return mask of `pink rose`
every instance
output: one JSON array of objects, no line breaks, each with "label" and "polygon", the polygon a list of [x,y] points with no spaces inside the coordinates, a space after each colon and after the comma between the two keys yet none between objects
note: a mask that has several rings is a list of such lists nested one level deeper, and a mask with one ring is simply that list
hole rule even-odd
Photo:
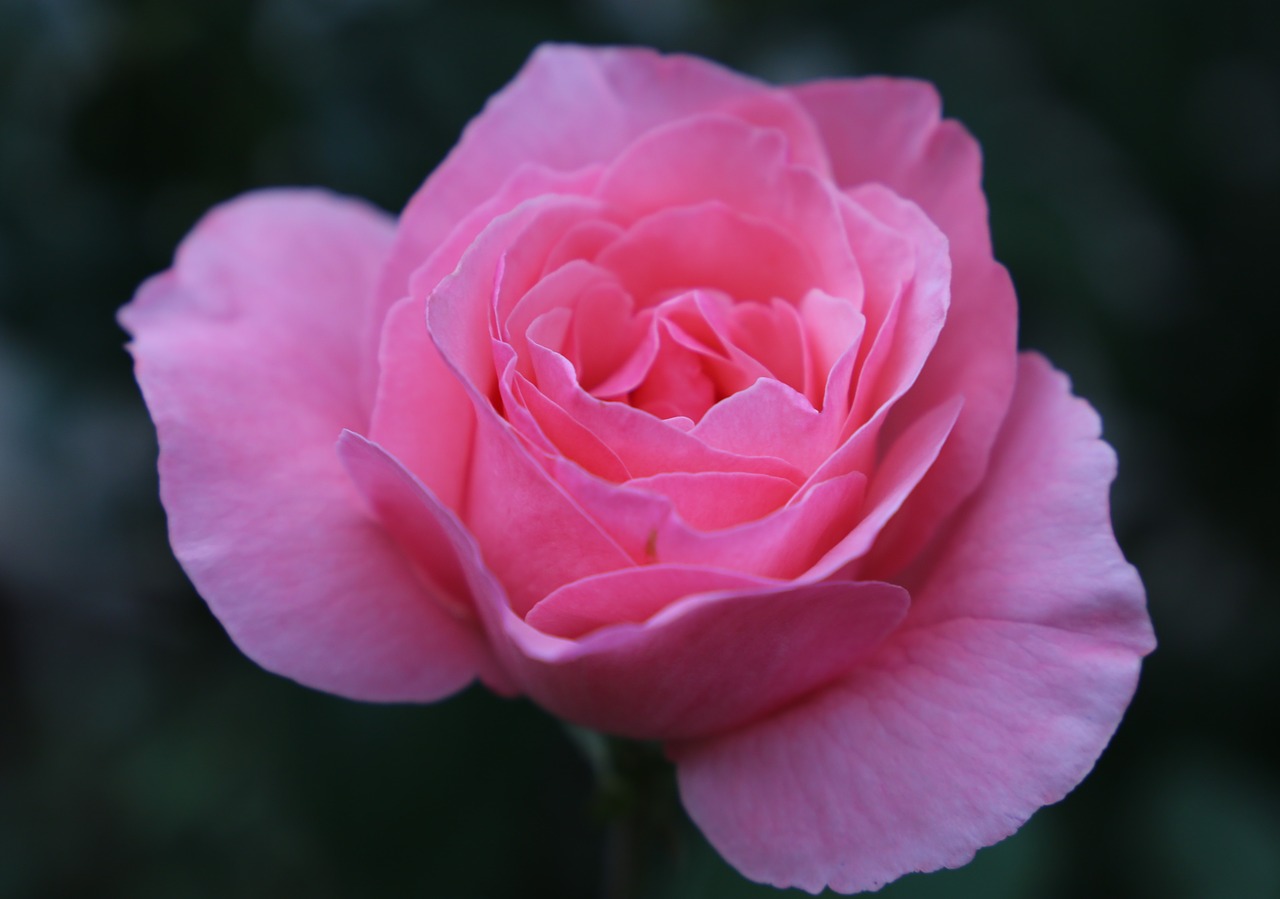
[{"label": "pink rose", "polygon": [[175,554],[239,647],[265,667],[317,688],[364,700],[440,700],[477,678],[501,693],[524,693],[562,718],[613,734],[664,741],[691,816],[730,863],[758,882],[849,892],[876,887],[904,873],[959,865],[1074,788],[1099,756],[1128,704],[1152,636],[1140,580],[1113,540],[1107,498],[1116,463],[1093,410],[1042,357],[1015,352],[1015,292],[991,251],[977,145],[924,83],[875,77],[774,88],[697,59],[638,50],[543,47],[475,120],[397,220],[359,202],[316,191],[260,191],[213,210],[184,242],[172,269],[148,281],[121,314],[159,436],[161,489]]}]

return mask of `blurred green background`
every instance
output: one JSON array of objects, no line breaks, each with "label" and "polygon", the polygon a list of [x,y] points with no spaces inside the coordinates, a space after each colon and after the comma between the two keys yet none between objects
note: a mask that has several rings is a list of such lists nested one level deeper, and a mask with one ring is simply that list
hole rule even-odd
[{"label": "blurred green background", "polygon": [[[1272,735],[1280,699],[1280,605],[1276,601],[1280,300],[1275,259],[1280,188],[1280,33],[1270,0],[993,3],[640,0],[412,2],[408,0],[220,0],[0,0],[0,897],[597,896],[605,841],[586,765],[559,725],[525,702],[499,700],[479,690],[432,707],[366,707],[308,691],[262,672],[237,653],[169,556],[156,494],[153,437],[112,315],[144,277],[166,266],[179,239],[208,206],[246,189],[273,184],[322,184],[398,210],[474,114],[541,40],[640,43],[696,52],[775,81],[880,71],[929,78],[983,144],[996,250],[1020,289],[1023,346],[1045,350],[1101,412],[1122,464],[1113,499],[1120,542],[1145,576],[1161,646],[1148,663],[1132,711],[1094,773],[1075,793],[961,871],[909,877],[883,891],[887,897],[1280,897],[1280,777]],[[774,896],[736,877],[685,822],[672,867],[650,887],[652,897]]]}]

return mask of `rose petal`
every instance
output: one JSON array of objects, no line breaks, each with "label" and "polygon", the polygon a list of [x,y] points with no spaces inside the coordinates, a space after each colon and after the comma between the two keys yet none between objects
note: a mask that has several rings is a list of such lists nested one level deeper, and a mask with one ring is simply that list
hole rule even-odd
[{"label": "rose petal", "polygon": [[845,188],[876,182],[919,204],[949,238],[952,267],[951,303],[946,326],[912,392],[900,402],[889,431],[897,430],[948,395],[963,394],[965,406],[952,437],[932,470],[908,502],[891,535],[878,550],[877,570],[890,573],[909,560],[932,535],[932,524],[943,520],[975,487],[985,471],[988,455],[1013,390],[1016,331],[1016,299],[1006,271],[992,259],[986,201],[981,188],[981,154],[975,141],[957,122],[940,120],[940,101],[931,84],[882,77],[853,80],[818,82],[793,88],[793,93],[814,118],[829,149],[837,182]]},{"label": "rose petal", "polygon": [[470,457],[475,425],[472,402],[439,353],[427,329],[425,297],[407,297],[391,309],[384,324],[379,383],[369,436],[394,454],[448,506],[461,511],[471,467]]},{"label": "rose petal", "polygon": [[777,296],[798,301],[816,279],[808,251],[772,222],[745,215],[716,200],[692,206],[666,208],[640,219],[597,256],[595,262],[615,273],[640,307],[655,305],[671,293],[698,288],[720,289],[735,299],[767,302]]},{"label": "rose petal", "polygon": [[737,472],[671,472],[629,480],[628,487],[664,496],[671,500],[677,514],[692,528],[705,531],[728,528],[759,519],[782,507],[796,492],[796,485],[789,480],[760,474]]},{"label": "rose petal", "polygon": [[1071,395],[1069,380],[1038,354],[1024,353],[1019,360],[1018,387],[979,498],[950,526],[940,545],[903,577],[922,600],[917,610],[920,624],[964,616],[1027,622],[1084,633],[1146,653],[1154,647],[1141,581],[1116,544],[1111,525],[1108,488],[1116,473],[1115,452],[1099,438],[1102,424],[1087,402]]},{"label": "rose petal", "polygon": [[533,604],[563,584],[604,571],[608,571],[634,564],[618,545],[544,471],[510,431],[510,427],[491,411],[479,416],[472,462],[479,475],[469,482],[466,525],[481,546],[486,548],[485,561],[506,587],[517,614],[523,615]]},{"label": "rose petal", "polygon": [[[876,466],[858,523],[806,574],[806,578],[825,578],[867,554],[885,526],[899,510],[935,463],[950,436],[963,406],[963,398],[953,397],[915,422],[890,445]],[[862,466],[852,464],[860,455],[859,442],[874,439],[875,427],[862,429],[814,475],[812,482],[821,485],[825,480],[847,470],[862,470]],[[865,565],[857,568],[857,576],[863,576]],[[800,496],[813,487],[806,485]]]},{"label": "rose petal", "polygon": [[137,375],[159,433],[161,486],[174,551],[203,597],[243,651],[264,667],[319,689],[366,700],[435,700],[458,690],[489,664],[477,630],[445,612],[380,528],[367,517],[332,448],[342,428],[364,426],[363,402],[359,391],[360,323],[391,238],[391,222],[365,205],[318,192],[274,191],[250,195],[212,210],[182,244],[173,269],[146,282],[120,318],[132,335]]},{"label": "rose petal", "polygon": [[427,318],[429,332],[447,363],[467,386],[484,398],[494,398],[497,384],[492,341],[511,310],[539,279],[548,252],[565,232],[577,224],[597,218],[602,212],[596,201],[550,196],[531,200],[490,223],[464,255],[456,270],[437,284],[415,281],[415,295],[429,294]]},{"label": "rose petal", "polygon": [[607,573],[566,585],[540,601],[525,618],[526,623],[542,632],[553,636],[574,639],[600,628],[625,623],[641,623],[673,603],[702,594],[733,590],[740,591],[776,586],[742,573],[702,567],[662,565],[650,565],[639,568]]},{"label": "rose petal", "polygon": [[[646,585],[669,597],[683,596],[643,623],[625,623],[600,629],[573,641],[540,632],[518,616],[495,575],[483,563],[475,540],[451,512],[382,449],[349,433],[340,445],[349,465],[356,460],[370,487],[381,481],[395,502],[383,510],[404,519],[392,526],[400,533],[446,539],[508,673],[545,707],[564,718],[605,731],[645,739],[677,739],[715,733],[768,713],[823,685],[855,665],[901,621],[910,603],[905,590],[890,584],[841,582],[796,587],[734,574],[672,569],[654,576],[642,568],[628,569],[637,579],[636,589],[626,584],[627,571],[605,574],[598,580],[615,593],[643,600]],[[736,588],[708,593],[697,591],[714,583],[735,583]]]},{"label": "rose petal", "polygon": [[859,256],[866,292],[862,311],[866,319],[865,353],[856,377],[850,424],[861,424],[881,407],[895,403],[913,384],[930,357],[946,321],[951,299],[951,267],[946,238],[918,207],[877,185],[868,185],[850,193],[849,202],[844,205],[847,226]]},{"label": "rose petal", "polygon": [[720,530],[702,531],[679,518],[673,502],[664,496],[641,490],[635,483],[611,484],[589,475],[571,463],[561,461],[551,464],[554,477],[584,510],[637,562],[706,566],[740,571],[763,578],[795,578],[805,573],[859,521],[868,479],[855,470],[816,484],[764,518]]},{"label": "rose petal", "polygon": [[530,356],[534,363],[538,390],[608,446],[634,476],[641,477],[666,471],[750,471],[786,478],[800,485],[805,478],[798,469],[783,460],[761,455],[736,455],[714,449],[691,435],[674,420],[663,421],[646,412],[622,403],[603,401],[587,394],[577,384],[572,367],[564,357],[530,343]]},{"label": "rose petal", "polygon": [[[642,624],[619,624],[603,628],[572,641],[553,638],[508,615],[502,622],[511,648],[504,658],[535,700],[559,716],[602,731],[642,739],[676,739],[719,732],[755,720],[824,685],[854,666],[898,624],[909,602],[906,591],[892,584],[836,582],[805,586],[765,584],[746,592],[740,589],[698,594],[702,578],[690,579],[682,592],[673,583],[669,595],[686,594]],[[636,593],[617,586],[617,580],[633,576],[647,583],[647,568],[609,577],[610,588]]]},{"label": "rose petal", "polygon": [[[598,165],[566,174],[537,165],[527,163],[517,167],[500,186],[495,194],[476,207],[460,211],[447,235],[442,235],[429,254],[413,256],[403,249],[404,221],[397,231],[397,243],[383,270],[376,301],[368,304],[364,326],[365,341],[376,350],[385,338],[385,321],[393,305],[406,296],[412,294],[423,297],[456,268],[463,255],[483,230],[495,219],[511,211],[525,201],[544,195],[587,195],[592,192],[601,170]],[[364,389],[371,392],[382,374],[376,366],[369,364],[361,371]],[[581,235],[577,245],[589,244]],[[377,354],[369,356],[371,362],[377,362]]]},{"label": "rose petal", "polygon": [[616,454],[595,435],[572,418],[521,375],[515,374],[510,382],[515,401],[508,406],[508,418],[523,435],[530,429],[523,425],[527,417],[546,442],[553,446],[556,454],[579,465],[587,471],[608,481],[617,482],[629,479],[630,473]]},{"label": "rose petal", "polygon": [[576,172],[613,159],[638,136],[657,125],[703,112],[717,111],[787,134],[792,160],[823,172],[830,171],[813,123],[789,94],[701,59],[634,48],[589,48],[550,44],[539,46],[509,85],[490,99],[483,112],[468,125],[457,145],[412,198],[402,214],[392,256],[380,284],[377,317],[405,294],[410,274],[442,244],[456,225],[492,196],[521,166],[536,166],[553,171]]},{"label": "rose petal", "polygon": [[784,459],[802,472],[812,472],[836,447],[844,421],[815,410],[801,394],[779,381],[762,378],[749,388],[720,401],[703,416],[691,433],[708,445],[735,454],[762,454]]},{"label": "rose petal", "polygon": [[1082,635],[1010,622],[956,620],[894,638],[855,673],[801,706],[719,738],[668,747],[677,767],[682,803],[704,834],[729,863],[751,880],[817,893],[827,886],[844,894],[876,889],[904,874],[963,865],[980,849],[1009,835],[1040,807],[1059,800],[1085,776],[1108,741],[1133,693],[1139,660],[1131,651]]},{"label": "rose petal", "polygon": [[[765,221],[790,237],[807,256],[805,269],[814,273],[807,284],[840,294],[857,292],[858,268],[844,233],[831,184],[816,171],[789,163],[787,138],[780,132],[754,127],[738,119],[720,115],[706,115],[661,125],[636,140],[605,170],[596,188],[597,197],[637,218],[669,210],[712,203],[721,204],[745,216]],[[729,292],[766,301],[771,296]],[[706,286],[693,281],[687,286]]]},{"label": "rose petal", "polygon": [[682,798],[692,817],[730,863],[754,880],[816,892],[828,885],[843,893],[874,889],[905,873],[959,866],[979,849],[1012,833],[1040,806],[1059,800],[1085,776],[1110,738],[1135,688],[1140,658],[1153,647],[1141,584],[1113,541],[1107,509],[1107,486],[1114,472],[1113,455],[1097,438],[1097,419],[1086,404],[1069,396],[1064,379],[1034,356],[1019,368],[1018,392],[995,451],[990,477],[929,563],[921,567],[909,620],[859,669],[809,702],[729,735],[668,747],[678,766]]}]

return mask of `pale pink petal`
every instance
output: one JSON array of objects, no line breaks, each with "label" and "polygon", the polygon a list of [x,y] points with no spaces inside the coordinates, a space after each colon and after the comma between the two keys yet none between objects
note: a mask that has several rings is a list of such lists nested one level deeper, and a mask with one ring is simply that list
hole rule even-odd
[{"label": "pale pink petal", "polygon": [[1110,524],[1109,487],[1116,474],[1116,459],[1111,447],[1099,439],[1101,423],[1088,402],[1070,395],[1069,380],[1039,355],[1024,352],[1019,361],[1017,390],[979,496],[948,529],[942,543],[903,577],[919,601],[912,616],[922,624],[960,616],[1006,619],[1087,633],[1146,653],[1153,645],[1141,581],[1116,544]]},{"label": "pale pink petal", "polygon": [[946,325],[912,393],[903,398],[888,429],[895,431],[951,393],[965,396],[965,408],[936,465],[907,503],[893,541],[886,541],[879,567],[890,572],[912,557],[933,532],[929,524],[941,520],[977,486],[1013,389],[1016,330],[1016,300],[1006,271],[992,259],[986,201],[981,188],[981,155],[977,144],[959,123],[940,119],[940,102],[933,87],[923,82],[882,78],[821,82],[792,88],[795,95],[814,118],[829,149],[837,182],[845,188],[876,182],[919,204],[949,239],[952,265],[951,304]]},{"label": "pale pink petal", "polygon": [[843,894],[875,889],[907,873],[961,866],[979,849],[1008,836],[1041,806],[1058,801],[1087,774],[1119,722],[1135,688],[1140,660],[1131,650],[1087,636],[1033,625],[960,619],[888,639],[887,645],[853,675],[800,706],[725,736],[667,748],[677,767],[682,801],[692,818],[725,859],[750,880],[817,893],[827,886]]},{"label": "pale pink petal", "polygon": [[366,426],[360,386],[361,323],[391,239],[391,221],[365,205],[318,192],[272,191],[247,196],[211,211],[181,246],[173,269],[146,282],[120,318],[132,335],[136,372],[159,433],[161,486],[174,551],[195,585],[241,649],[266,668],[320,689],[367,700],[435,700],[461,688],[489,663],[477,628],[451,616],[363,508],[333,450],[342,428]]},{"label": "pale pink petal", "polygon": [[978,849],[1013,833],[1037,808],[1060,799],[1086,775],[1116,728],[1136,685],[1140,658],[1154,646],[1141,583],[1114,543],[1107,506],[1107,488],[1114,472],[1114,455],[1097,438],[1097,418],[1085,403],[1070,396],[1063,378],[1033,356],[1019,368],[1018,391],[993,456],[990,476],[914,581],[910,616],[872,657],[838,684],[785,712],[721,737],[670,746],[687,810],[726,859],[753,880],[816,891],[828,885],[842,893],[873,889],[908,872],[959,866]]}]

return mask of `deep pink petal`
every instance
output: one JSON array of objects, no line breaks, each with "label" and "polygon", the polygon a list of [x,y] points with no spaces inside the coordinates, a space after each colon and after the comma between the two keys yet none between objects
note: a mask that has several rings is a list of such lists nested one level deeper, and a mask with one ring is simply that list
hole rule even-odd
[{"label": "deep pink petal", "polygon": [[514,400],[508,408],[508,419],[524,435],[529,429],[523,427],[526,416],[546,442],[552,446],[556,455],[569,460],[595,475],[609,481],[618,482],[630,478],[630,473],[617,455],[594,434],[585,428],[549,399],[535,385],[516,373],[511,381]]},{"label": "deep pink petal", "polygon": [[915,575],[910,617],[870,660],[835,686],[787,712],[722,737],[672,746],[686,809],[731,864],[754,880],[817,891],[828,884],[842,893],[873,889],[908,872],[958,866],[983,847],[1012,834],[1037,808],[1060,799],[1087,774],[1113,733],[1134,691],[1141,657],[1153,647],[1141,583],[1116,546],[1109,523],[1107,489],[1114,472],[1114,455],[1098,438],[1098,420],[1087,404],[1070,396],[1064,378],[1031,356],[1020,365],[1018,391],[994,453],[990,475],[935,554]]},{"label": "deep pink petal", "polygon": [[[599,335],[596,340],[600,342],[613,342],[626,335],[625,327],[630,323],[626,315],[629,311],[625,296],[610,273],[584,260],[569,261],[540,279],[516,301],[510,313],[499,322],[498,336],[511,345],[517,356],[519,372],[527,376],[531,370],[527,349],[530,328],[536,319],[554,310],[564,310],[565,338],[569,333],[568,327],[577,317],[573,314],[586,295],[595,294],[614,295],[615,306],[623,307],[608,323],[621,325],[622,334]],[[616,355],[616,365],[620,363],[632,346],[625,346]],[[550,348],[568,357],[563,340]]]},{"label": "deep pink petal", "polygon": [[391,222],[363,204],[317,192],[277,191],[252,194],[212,210],[183,242],[173,269],[146,282],[120,318],[132,335],[137,374],[159,433],[161,486],[174,551],[195,585],[241,649],[262,666],[319,689],[368,700],[435,700],[461,688],[487,665],[478,629],[449,615],[365,510],[335,455],[334,444],[343,428],[366,426],[358,376],[361,366],[360,325],[391,238]]},{"label": "deep pink petal", "polygon": [[688,346],[690,342],[669,320],[657,320],[657,348],[650,368],[642,382],[632,391],[626,401],[631,408],[662,420],[678,419],[698,421],[717,402],[717,385],[706,370],[702,350]]},{"label": "deep pink petal", "polygon": [[798,306],[807,348],[821,395],[820,407],[823,413],[845,420],[851,407],[854,367],[859,356],[867,320],[847,299],[834,297],[821,291],[810,290]]},{"label": "deep pink petal", "polygon": [[491,337],[492,303],[504,302],[502,292],[506,284],[517,297],[504,300],[511,305],[522,295],[521,282],[537,280],[532,273],[543,253],[568,228],[593,211],[590,203],[552,198],[534,200],[494,222],[468,251],[457,271],[438,286],[427,303],[428,328],[441,356],[468,394],[477,418],[470,458],[472,469],[462,504],[465,524],[485,551],[485,561],[504,586],[519,615],[523,615],[534,603],[565,583],[600,572],[634,564],[600,526],[585,515],[579,505],[552,480],[510,423],[502,418],[492,403],[499,393],[496,348],[508,354],[501,376],[513,378],[514,358],[509,347]]}]

